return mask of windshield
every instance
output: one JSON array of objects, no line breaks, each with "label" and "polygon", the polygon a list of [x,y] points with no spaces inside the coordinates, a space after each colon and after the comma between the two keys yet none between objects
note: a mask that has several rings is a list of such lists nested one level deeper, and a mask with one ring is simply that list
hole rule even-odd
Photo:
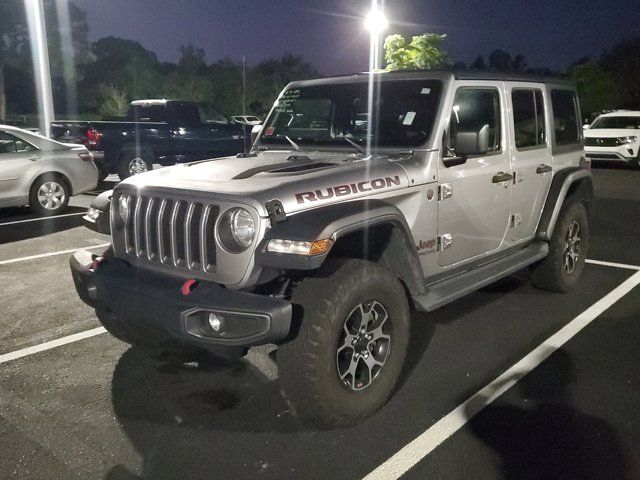
[{"label": "windshield", "polygon": [[364,81],[356,83],[290,88],[283,92],[266,122],[261,139],[262,144],[289,144],[286,136],[300,145],[338,146],[345,147],[343,136],[361,144],[366,143],[368,131],[371,131],[371,146],[376,147],[414,147],[424,144],[431,135],[443,84],[435,80],[386,80],[376,84],[374,99],[372,107],[372,126],[368,127],[368,82]]},{"label": "windshield", "polygon": [[591,127],[593,129],[640,129],[640,116],[615,116],[611,117],[603,117],[599,118],[595,121]]}]

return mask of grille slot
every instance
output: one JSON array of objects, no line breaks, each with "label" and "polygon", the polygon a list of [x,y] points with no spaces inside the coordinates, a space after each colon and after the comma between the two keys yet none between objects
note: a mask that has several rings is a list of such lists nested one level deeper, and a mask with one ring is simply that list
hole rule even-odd
[{"label": "grille slot", "polygon": [[163,264],[190,270],[214,273],[216,264],[216,248],[215,225],[219,212],[219,205],[164,198],[154,195],[129,195],[130,201],[129,217],[122,230],[118,234],[127,256],[152,263]]}]

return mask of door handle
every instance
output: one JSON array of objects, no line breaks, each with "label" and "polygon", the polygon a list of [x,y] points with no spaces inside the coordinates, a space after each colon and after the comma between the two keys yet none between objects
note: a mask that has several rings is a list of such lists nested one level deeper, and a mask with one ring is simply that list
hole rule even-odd
[{"label": "door handle", "polygon": [[536,173],[538,174],[542,174],[547,173],[552,171],[552,167],[548,165],[544,164],[537,166]]},{"label": "door handle", "polygon": [[509,173],[505,172],[499,172],[499,173],[493,176],[492,179],[492,183],[500,183],[509,181],[513,179],[513,175]]}]

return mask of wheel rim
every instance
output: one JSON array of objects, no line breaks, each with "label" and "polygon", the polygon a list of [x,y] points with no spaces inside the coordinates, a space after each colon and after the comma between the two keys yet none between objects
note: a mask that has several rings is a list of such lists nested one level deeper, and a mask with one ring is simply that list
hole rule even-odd
[{"label": "wheel rim", "polygon": [[567,274],[571,274],[577,267],[581,251],[581,229],[579,224],[577,221],[573,221],[568,230],[565,242],[563,260],[564,269]]},{"label": "wheel rim", "polygon": [[377,301],[373,300],[358,305],[348,314],[343,326],[343,330],[336,354],[336,363],[338,376],[341,382],[349,389],[353,391],[363,390],[370,386],[379,376],[389,356],[391,337],[391,324],[388,313],[383,305]]},{"label": "wheel rim", "polygon": [[47,181],[38,188],[37,197],[39,204],[44,208],[48,210],[55,210],[62,206],[66,198],[66,194],[62,185],[55,181]]},{"label": "wheel rim", "polygon": [[137,157],[130,161],[128,169],[130,174],[134,175],[148,171],[147,163],[141,158]]}]

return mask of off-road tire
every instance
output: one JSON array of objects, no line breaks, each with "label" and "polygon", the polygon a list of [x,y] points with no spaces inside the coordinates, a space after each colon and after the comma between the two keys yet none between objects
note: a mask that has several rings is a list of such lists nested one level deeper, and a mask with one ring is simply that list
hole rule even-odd
[{"label": "off-road tire", "polygon": [[153,158],[147,152],[143,152],[130,151],[121,154],[118,161],[117,173],[121,181],[133,175],[130,171],[130,166],[131,162],[137,159],[143,161],[146,166],[146,171],[151,171],[153,168]]},{"label": "off-road tire", "polygon": [[[406,355],[409,338],[410,311],[406,293],[402,284],[392,273],[371,262],[356,259],[332,260],[315,275],[304,279],[296,286],[291,300],[294,307],[294,330],[298,328],[297,335],[293,340],[280,346],[277,353],[281,387],[293,413],[305,420],[321,427],[335,427],[357,423],[383,406],[392,394],[399,378]],[[361,304],[374,300],[385,307],[391,327],[391,336],[388,351],[384,365],[375,378],[366,389],[355,391],[343,384],[338,375],[336,355],[346,320],[354,308]]]},{"label": "off-road tire", "polygon": [[[59,174],[53,173],[46,173],[37,178],[31,186],[29,196],[29,205],[32,211],[43,216],[51,216],[60,214],[67,208],[71,194],[71,188],[66,178]],[[41,187],[49,182],[52,182],[60,187],[64,194],[64,200],[60,205],[53,209],[45,208],[40,202],[38,198],[38,193]]]},{"label": "off-road tire", "polygon": [[[531,276],[532,284],[537,288],[554,292],[566,292],[575,286],[583,271],[589,244],[589,226],[587,209],[584,204],[576,200],[568,199],[559,216],[549,243],[549,253],[546,258],[531,267]],[[575,221],[579,225],[581,242],[579,256],[574,269],[569,273],[565,270],[564,260],[567,238],[571,226]]]}]

